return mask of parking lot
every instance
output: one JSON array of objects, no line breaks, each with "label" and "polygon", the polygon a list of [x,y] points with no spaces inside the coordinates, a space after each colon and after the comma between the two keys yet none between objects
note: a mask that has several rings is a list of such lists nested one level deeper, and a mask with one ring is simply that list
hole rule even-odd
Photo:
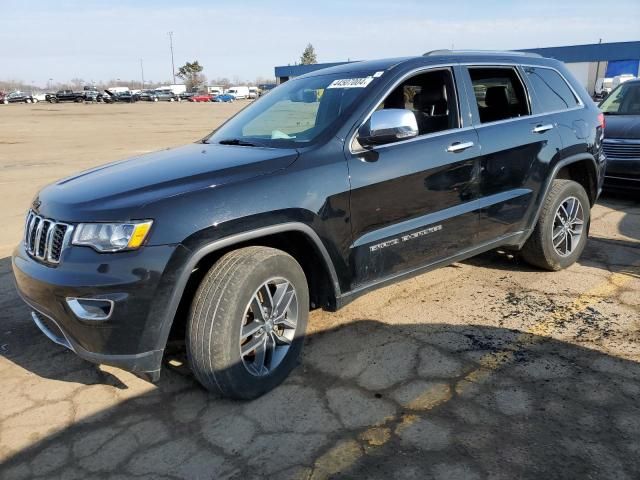
[{"label": "parking lot", "polygon": [[0,109],[0,189],[2,193],[0,244],[0,478],[263,478],[429,478],[440,479],[591,478],[632,479],[640,477],[640,202],[625,197],[605,195],[594,208],[589,242],[582,258],[568,270],[552,273],[535,270],[506,252],[491,252],[368,294],[337,313],[313,311],[303,360],[283,385],[259,399],[248,402],[223,400],[206,393],[192,378],[180,352],[168,357],[160,382],[153,385],[115,368],[93,366],[45,338],[32,322],[12,283],[10,253],[20,239],[26,210],[38,188],[67,174],[111,161],[196,140],[248,103],[241,101],[230,104],[161,103],[109,105],[60,104],[8,105]]}]

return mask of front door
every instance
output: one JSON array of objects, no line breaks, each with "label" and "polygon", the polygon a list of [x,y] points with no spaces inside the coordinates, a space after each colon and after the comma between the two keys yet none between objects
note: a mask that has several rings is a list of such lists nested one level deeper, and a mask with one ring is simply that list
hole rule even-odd
[{"label": "front door", "polygon": [[412,110],[417,118],[420,136],[364,150],[354,140],[348,153],[351,184],[350,208],[353,238],[350,257],[355,288],[404,273],[453,256],[473,246],[477,221],[475,206],[478,165],[480,150],[476,130],[463,124],[457,89],[452,68],[440,68],[421,72],[407,79],[387,95],[378,108],[402,108]]}]

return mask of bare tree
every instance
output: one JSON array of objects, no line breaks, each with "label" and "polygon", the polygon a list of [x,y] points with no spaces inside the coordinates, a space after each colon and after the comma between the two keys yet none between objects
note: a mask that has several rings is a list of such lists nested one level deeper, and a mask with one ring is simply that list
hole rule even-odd
[{"label": "bare tree", "polygon": [[204,69],[196,59],[194,62],[187,62],[178,70],[177,75],[179,77],[184,81],[188,91],[193,91],[198,89],[202,85],[206,83],[206,77],[201,73]]}]

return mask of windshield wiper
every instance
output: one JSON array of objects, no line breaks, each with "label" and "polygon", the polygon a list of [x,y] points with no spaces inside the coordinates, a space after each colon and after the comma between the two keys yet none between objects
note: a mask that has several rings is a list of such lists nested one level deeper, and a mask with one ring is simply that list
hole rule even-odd
[{"label": "windshield wiper", "polygon": [[230,139],[224,139],[219,141],[218,143],[222,145],[233,145],[253,147],[261,147],[265,146],[265,145],[240,139],[238,138],[234,138]]}]

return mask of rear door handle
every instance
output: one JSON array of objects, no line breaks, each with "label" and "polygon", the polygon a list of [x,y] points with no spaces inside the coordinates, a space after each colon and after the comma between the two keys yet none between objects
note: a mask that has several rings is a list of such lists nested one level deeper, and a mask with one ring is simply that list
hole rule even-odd
[{"label": "rear door handle", "polygon": [[554,125],[552,124],[546,124],[544,125],[537,125],[537,126],[533,128],[532,133],[543,133],[554,128]]},{"label": "rear door handle", "polygon": [[470,142],[456,142],[447,147],[447,152],[454,153],[460,152],[465,150],[474,146],[474,142],[468,141]]}]

